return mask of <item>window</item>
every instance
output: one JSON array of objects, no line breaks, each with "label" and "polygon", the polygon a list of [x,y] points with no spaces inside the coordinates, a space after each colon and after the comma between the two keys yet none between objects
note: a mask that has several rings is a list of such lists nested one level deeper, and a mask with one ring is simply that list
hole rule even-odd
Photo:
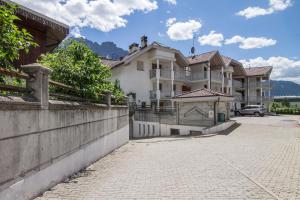
[{"label": "window", "polygon": [[162,91],[162,83],[159,83],[159,90]]},{"label": "window", "polygon": [[150,135],[150,124],[148,124],[148,135]]},{"label": "window", "polygon": [[152,130],[153,128],[152,132],[153,136],[155,133],[155,127],[156,126],[152,125]]},{"label": "window", "polygon": [[173,91],[176,91],[176,84],[174,84],[173,87]]},{"label": "window", "polygon": [[140,71],[144,71],[144,62],[142,61],[137,61],[137,70]]},{"label": "window", "polygon": [[204,85],[204,88],[207,89],[207,85]]}]

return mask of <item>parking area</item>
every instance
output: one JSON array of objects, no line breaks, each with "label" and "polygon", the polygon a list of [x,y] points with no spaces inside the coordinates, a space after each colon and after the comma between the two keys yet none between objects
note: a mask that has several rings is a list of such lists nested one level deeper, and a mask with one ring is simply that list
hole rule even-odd
[{"label": "parking area", "polygon": [[227,135],[218,135],[210,137],[157,138],[131,141],[126,145],[90,166],[87,170],[56,186],[37,199],[42,200],[78,200],[85,199],[89,200],[108,199],[300,199],[300,127],[298,123],[299,116],[267,116],[265,117],[243,117],[233,118],[241,125]]}]

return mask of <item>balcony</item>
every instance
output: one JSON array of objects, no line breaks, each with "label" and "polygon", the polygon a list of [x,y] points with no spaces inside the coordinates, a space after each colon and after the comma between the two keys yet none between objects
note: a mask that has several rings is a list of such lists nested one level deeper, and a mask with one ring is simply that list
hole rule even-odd
[{"label": "balcony", "polygon": [[213,72],[212,70],[211,75],[211,81],[215,82],[219,82],[222,83],[223,78],[221,74],[217,72]]},{"label": "balcony", "polygon": [[[160,99],[170,99],[172,98],[171,91],[160,91]],[[150,90],[150,97],[152,100],[156,100],[157,98],[157,92],[156,90],[152,90],[151,92]]]},{"label": "balcony", "polygon": [[[174,71],[174,80],[177,81],[193,81],[191,82],[203,81],[208,80],[208,74],[207,72],[199,73],[192,73],[189,75],[184,71]],[[167,69],[160,69],[159,71],[161,80],[162,79],[166,79],[171,80],[172,74],[171,70]],[[218,82],[222,82],[222,75],[218,73],[213,73],[212,71],[211,77],[211,81]],[[157,69],[153,69],[151,70],[150,71],[150,78],[156,78]]]},{"label": "balcony", "polygon": [[233,87],[237,89],[245,89],[245,83],[240,81],[234,80],[233,81]]}]

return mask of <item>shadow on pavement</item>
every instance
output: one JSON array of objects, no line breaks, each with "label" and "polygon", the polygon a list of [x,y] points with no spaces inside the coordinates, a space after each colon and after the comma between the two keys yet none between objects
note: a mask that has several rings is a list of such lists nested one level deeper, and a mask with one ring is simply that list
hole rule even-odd
[{"label": "shadow on pavement", "polygon": [[232,133],[232,132],[240,126],[241,126],[241,123],[235,123],[234,125],[225,130],[218,133],[218,135],[228,135]]}]

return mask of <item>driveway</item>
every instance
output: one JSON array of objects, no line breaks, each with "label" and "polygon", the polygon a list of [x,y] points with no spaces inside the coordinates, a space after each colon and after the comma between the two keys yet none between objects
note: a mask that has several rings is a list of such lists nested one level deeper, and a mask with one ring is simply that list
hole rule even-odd
[{"label": "driveway", "polygon": [[42,200],[55,199],[60,200],[70,199],[74,200],[85,199],[90,200],[97,199],[300,199],[300,127],[297,123],[298,116],[280,116],[259,118],[253,117],[245,117],[235,118],[241,125],[228,135],[220,135],[209,137],[161,138],[149,139],[132,141],[94,164],[71,179],[58,185],[37,199]]}]

